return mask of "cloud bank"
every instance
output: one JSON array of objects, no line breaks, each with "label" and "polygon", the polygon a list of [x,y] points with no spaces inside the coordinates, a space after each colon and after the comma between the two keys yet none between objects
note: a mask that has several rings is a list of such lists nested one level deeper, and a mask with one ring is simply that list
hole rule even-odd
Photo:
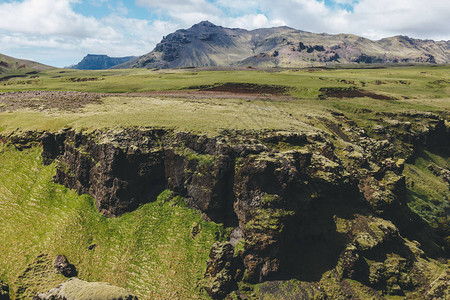
[{"label": "cloud bank", "polygon": [[[303,30],[315,32],[340,33],[351,33],[374,39],[401,34],[416,38],[442,40],[450,40],[450,6],[447,0],[325,0],[285,0],[274,4],[273,0],[250,0],[245,2],[234,0],[142,0],[130,1],[108,0],[97,1],[85,0],[31,0],[13,1],[0,1],[0,53],[39,61],[56,66],[64,66],[76,62],[88,53],[106,54],[113,56],[141,55],[150,51],[163,36],[180,28],[186,28],[206,19],[218,25],[251,29],[284,25]],[[101,16],[80,12],[76,8],[95,5],[104,10]]]}]

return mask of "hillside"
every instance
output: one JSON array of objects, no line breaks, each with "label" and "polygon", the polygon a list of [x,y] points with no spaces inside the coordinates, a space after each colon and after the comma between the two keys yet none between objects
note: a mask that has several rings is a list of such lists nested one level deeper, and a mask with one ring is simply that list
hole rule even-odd
[{"label": "hillside", "polygon": [[[178,69],[164,70],[130,69],[89,71],[54,69],[39,71],[33,79],[8,78],[0,87],[0,260],[0,299],[51,299],[74,293],[83,294],[108,287],[108,296],[86,297],[90,299],[246,299],[387,299],[449,299],[450,217],[450,66],[422,66],[369,69],[322,68],[262,70],[226,70]],[[68,275],[53,265],[63,254],[75,270]]]},{"label": "hillside", "polygon": [[106,55],[99,55],[89,54],[83,58],[78,64],[68,67],[72,69],[85,70],[97,70],[108,69],[114,66],[124,63],[137,58],[133,56],[123,57],[110,57]]},{"label": "hillside", "polygon": [[234,29],[218,26],[206,21],[197,24],[188,29],[182,29],[168,35],[149,53],[139,58],[118,66],[116,68],[168,68],[214,66],[288,67],[305,67],[341,64],[406,63],[419,63],[442,64],[450,62],[450,41],[437,41],[413,39],[403,36],[396,36],[375,41],[349,34],[340,34],[336,35],[311,33],[287,27],[268,28],[249,31],[242,29]]},{"label": "hillside", "polygon": [[0,54],[0,74],[3,74],[13,72],[18,73],[26,71],[39,71],[48,69],[52,68],[52,67],[32,61],[20,59],[15,58]]}]

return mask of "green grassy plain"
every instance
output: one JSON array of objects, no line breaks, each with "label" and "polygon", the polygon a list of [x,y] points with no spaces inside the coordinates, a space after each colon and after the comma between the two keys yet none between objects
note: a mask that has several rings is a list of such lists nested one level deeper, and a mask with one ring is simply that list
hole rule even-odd
[{"label": "green grassy plain", "polygon": [[[372,111],[362,117],[362,122],[377,112],[414,110],[429,111],[450,111],[450,66],[430,67],[420,66],[381,69],[314,69],[263,71],[250,70],[236,71],[194,71],[190,69],[170,70],[149,70],[145,69],[88,71],[53,69],[39,72],[38,78],[30,79],[32,84],[23,84],[24,78],[14,78],[0,84],[0,92],[35,90],[71,91],[112,93],[111,97],[104,97],[102,105],[90,105],[75,113],[54,110],[44,111],[25,109],[0,113],[0,131],[11,132],[18,128],[22,130],[41,129],[57,130],[67,126],[88,129],[122,126],[146,126],[169,127],[187,131],[192,131],[216,134],[223,129],[285,129],[304,130],[316,125],[314,119],[318,116],[328,116],[331,110],[342,111],[357,119],[361,117],[361,109]],[[219,84],[228,82],[279,85],[289,88],[289,94],[297,100],[280,101],[267,95],[267,99],[207,99],[155,96],[127,97],[116,93],[160,91],[174,90],[179,91],[203,85]],[[379,94],[390,96],[398,100],[376,100],[368,97],[358,98],[317,100],[322,87],[356,87]],[[94,79],[94,81],[73,81],[82,78]]]},{"label": "green grassy plain", "polygon": [[[47,90],[61,90],[114,93],[178,90],[196,86],[230,82],[280,85],[291,87],[290,95],[304,99],[316,99],[319,93],[318,89],[322,87],[342,87],[354,85],[388,94],[417,98],[429,96],[433,98],[448,97],[450,90],[450,66],[415,66],[413,67],[397,67],[381,69],[344,69],[340,68],[332,69],[292,69],[256,70],[205,71],[193,69],[181,69],[159,70],[137,69],[86,71],[63,69],[55,69],[45,70],[30,76],[31,83],[24,83],[24,78],[19,78],[0,83],[0,91]],[[89,79],[93,81],[76,81],[76,79]]]}]

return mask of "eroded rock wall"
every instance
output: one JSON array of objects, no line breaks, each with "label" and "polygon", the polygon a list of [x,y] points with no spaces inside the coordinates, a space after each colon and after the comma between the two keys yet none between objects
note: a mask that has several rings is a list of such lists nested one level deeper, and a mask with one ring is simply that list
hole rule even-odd
[{"label": "eroded rock wall", "polygon": [[[253,283],[294,278],[309,282],[321,282],[323,274],[331,271],[337,281],[347,278],[354,279],[371,288],[401,295],[406,291],[420,287],[426,279],[417,262],[428,255],[445,257],[440,247],[421,245],[421,235],[434,233],[407,205],[405,179],[402,174],[404,162],[414,156],[419,146],[446,152],[449,148],[449,129],[440,117],[432,114],[418,115],[391,114],[375,128],[372,136],[341,114],[336,114],[334,120],[324,122],[329,130],[299,133],[270,131],[256,132],[228,132],[213,138],[195,134],[159,129],[134,129],[102,131],[86,133],[69,130],[52,134],[47,132],[42,139],[44,163],[57,159],[56,181],[68,187],[94,196],[99,212],[110,217],[118,216],[156,198],[161,191],[168,189],[185,198],[189,206],[202,212],[205,219],[223,223],[232,229],[230,243],[215,246],[211,253],[211,261],[205,275],[206,289],[213,298],[221,298],[236,288],[236,280]],[[421,118],[421,123],[408,123],[407,119]],[[434,240],[438,245],[444,241]]]}]

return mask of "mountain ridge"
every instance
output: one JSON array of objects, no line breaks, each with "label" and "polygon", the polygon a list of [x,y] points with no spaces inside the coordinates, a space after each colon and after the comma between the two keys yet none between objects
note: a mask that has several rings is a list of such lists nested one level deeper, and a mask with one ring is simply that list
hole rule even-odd
[{"label": "mountain ridge", "polygon": [[164,37],[151,52],[128,62],[116,66],[113,68],[167,68],[190,67],[225,66],[280,67],[310,67],[343,64],[402,63],[424,63],[435,64],[450,63],[450,41],[439,41],[415,39],[400,35],[381,39],[376,41],[355,35],[343,33],[339,34],[315,33],[294,29],[286,26],[250,30],[217,26],[208,21],[203,21],[187,29],[180,29]]},{"label": "mountain ridge", "polygon": [[3,74],[19,70],[30,70],[39,71],[49,69],[53,67],[33,61],[30,60],[20,59],[12,57],[2,54],[0,54],[0,74]]},{"label": "mountain ridge", "polygon": [[125,63],[131,60],[136,58],[135,56],[117,57],[111,57],[107,55],[97,54],[87,54],[79,63],[68,67],[67,68],[82,70],[95,70],[108,69],[119,64]]}]

